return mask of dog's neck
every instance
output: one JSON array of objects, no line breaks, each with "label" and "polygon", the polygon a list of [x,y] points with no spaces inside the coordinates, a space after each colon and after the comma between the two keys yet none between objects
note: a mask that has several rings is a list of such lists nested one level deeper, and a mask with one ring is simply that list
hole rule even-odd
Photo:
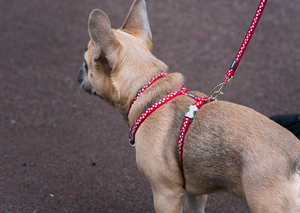
[{"label": "dog's neck", "polygon": [[136,96],[132,102],[129,108],[127,116],[130,112],[130,110],[132,106],[139,97],[139,96],[143,94],[146,89],[148,88],[154,83],[161,78],[166,75],[166,72],[163,72],[161,73],[157,76],[153,77],[147,84],[142,87],[144,88],[141,88]]},{"label": "dog's neck", "polygon": [[[110,78],[113,88],[112,100],[116,109],[121,115],[125,121],[128,121],[132,125],[135,121],[146,108],[160,99],[169,93],[178,90],[183,84],[183,78],[181,74],[169,74],[153,84],[136,102],[132,107],[129,115],[127,117],[128,110],[132,101],[142,87],[148,83],[150,79],[158,75],[162,72],[167,72],[168,68],[164,62],[158,59],[144,46],[142,42],[137,46],[132,41],[139,42],[139,40],[131,39],[130,35],[126,35],[122,32],[116,31],[115,35],[122,45],[118,51],[114,51],[114,55],[107,55],[108,59],[111,63],[110,65],[112,68]],[[117,58],[123,60],[114,60]],[[126,52],[121,50],[126,49]]]},{"label": "dog's neck", "polygon": [[161,78],[155,82],[147,89],[145,91],[136,101],[132,106],[132,107],[129,114],[128,113],[128,118],[129,126],[132,127],[141,114],[148,108],[152,105],[160,100],[168,94],[176,91],[182,87],[184,82],[184,77],[179,73],[173,73],[166,75]]}]

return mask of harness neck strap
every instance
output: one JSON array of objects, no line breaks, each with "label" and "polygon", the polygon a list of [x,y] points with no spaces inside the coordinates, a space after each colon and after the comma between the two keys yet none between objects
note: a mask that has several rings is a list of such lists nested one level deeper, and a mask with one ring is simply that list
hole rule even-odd
[{"label": "harness neck strap", "polygon": [[160,74],[154,77],[144,86],[140,89],[136,96],[133,100],[128,110],[127,116],[127,118],[129,114],[132,107],[136,101],[142,94],[147,88],[148,88],[155,82],[167,74],[168,73],[162,72]]}]

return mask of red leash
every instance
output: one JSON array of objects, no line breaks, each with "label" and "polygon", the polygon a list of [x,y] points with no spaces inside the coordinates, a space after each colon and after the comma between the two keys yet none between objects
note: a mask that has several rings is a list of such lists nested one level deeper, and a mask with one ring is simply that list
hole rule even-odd
[{"label": "red leash", "polygon": [[250,41],[260,19],[264,9],[267,2],[267,0],[261,0],[257,10],[250,26],[245,37],[241,46],[238,52],[229,69],[226,74],[224,79],[223,82],[219,84],[211,91],[210,96],[212,100],[215,100],[219,94],[225,94],[222,92],[225,87],[230,81],[233,77],[236,70]]}]

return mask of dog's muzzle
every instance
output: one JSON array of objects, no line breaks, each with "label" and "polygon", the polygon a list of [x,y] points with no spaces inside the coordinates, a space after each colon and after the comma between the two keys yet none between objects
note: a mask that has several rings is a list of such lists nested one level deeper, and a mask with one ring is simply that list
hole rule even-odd
[{"label": "dog's muzzle", "polygon": [[79,84],[80,82],[80,85],[82,88],[83,89],[88,93],[91,95],[96,95],[98,94],[90,89],[92,88],[88,88],[90,87],[84,82],[84,74],[85,76],[84,71],[85,73],[84,69],[84,65],[82,65],[78,72],[78,79],[77,77]]}]

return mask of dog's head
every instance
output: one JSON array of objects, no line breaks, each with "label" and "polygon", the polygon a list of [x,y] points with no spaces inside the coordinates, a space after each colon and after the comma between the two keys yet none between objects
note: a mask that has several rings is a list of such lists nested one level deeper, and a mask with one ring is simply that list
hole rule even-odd
[{"label": "dog's head", "polygon": [[84,55],[84,62],[78,73],[78,80],[82,88],[91,95],[95,95],[105,100],[117,109],[125,119],[130,104],[140,88],[145,84],[154,76],[161,72],[166,70],[167,66],[161,61],[154,57],[151,52],[152,48],[151,33],[148,20],[145,1],[143,0],[135,0],[124,23],[120,29],[111,29],[111,24],[109,19],[103,11],[96,9],[91,12],[88,23],[88,31],[91,39]]}]

